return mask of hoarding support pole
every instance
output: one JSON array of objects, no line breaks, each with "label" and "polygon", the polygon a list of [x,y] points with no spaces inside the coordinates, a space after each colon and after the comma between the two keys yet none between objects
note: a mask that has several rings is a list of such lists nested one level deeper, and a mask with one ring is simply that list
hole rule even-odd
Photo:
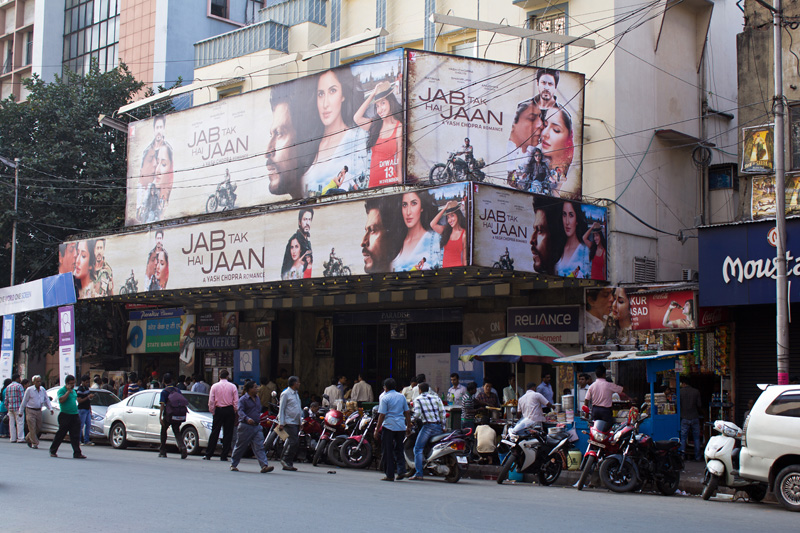
[{"label": "hoarding support pole", "polygon": [[17,213],[18,203],[18,178],[20,158],[15,158],[15,176],[14,199],[14,218],[12,226],[11,258],[10,273],[10,286],[14,286],[15,282],[15,266],[16,244],[17,223],[18,217]]},{"label": "hoarding support pole", "polygon": [[777,273],[776,286],[777,321],[776,326],[777,367],[777,376],[778,384],[789,384],[789,348],[788,293],[786,254],[785,188],[785,161],[783,84],[782,67],[782,0],[774,0],[773,13],[774,53],[774,99],[773,103],[774,121],[774,160],[776,191],[776,231],[777,235],[776,252]]}]

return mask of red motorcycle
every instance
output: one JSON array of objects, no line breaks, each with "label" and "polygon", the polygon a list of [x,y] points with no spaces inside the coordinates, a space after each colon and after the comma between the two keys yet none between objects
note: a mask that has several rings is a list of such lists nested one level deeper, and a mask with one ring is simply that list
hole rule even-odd
[{"label": "red motorcycle", "polygon": [[325,415],[321,434],[318,442],[315,451],[312,461],[312,466],[317,466],[320,461],[326,455],[329,446],[334,437],[344,433],[344,417],[341,411],[334,409],[330,409]]},{"label": "red motorcycle", "polygon": [[[620,453],[622,441],[613,439],[614,433],[614,427],[609,427],[605,421],[595,420],[589,432],[589,444],[581,465],[581,475],[577,485],[578,491],[582,490],[591,477],[594,469],[600,465],[606,457]],[[629,432],[633,431],[635,422],[638,418],[639,412],[635,407],[630,409],[626,426],[619,431]],[[591,410],[586,406],[582,406],[583,415],[587,417]]]},{"label": "red motorcycle", "polygon": [[354,468],[365,468],[369,466],[373,458],[373,450],[372,433],[377,423],[378,415],[378,407],[374,406],[370,415],[365,414],[358,423],[358,433],[348,437],[342,446],[340,452],[341,460],[346,466]]},{"label": "red motorcycle", "polygon": [[[314,454],[322,429],[320,422],[322,411],[316,417],[311,413],[308,408],[304,408],[304,415],[303,422],[298,437],[298,449],[297,454],[301,461],[309,460]],[[270,410],[261,414],[260,423],[266,435],[264,442],[264,446],[266,454],[276,459],[280,458],[282,454],[284,441],[277,437],[277,433],[271,429],[277,426],[277,413]]]}]

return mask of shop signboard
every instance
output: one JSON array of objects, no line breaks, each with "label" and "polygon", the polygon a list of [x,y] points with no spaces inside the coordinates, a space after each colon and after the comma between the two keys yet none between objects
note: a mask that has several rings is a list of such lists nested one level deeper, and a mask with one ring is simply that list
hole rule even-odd
[{"label": "shop signboard", "polygon": [[[469,184],[456,183],[436,188],[353,201],[174,226],[105,237],[105,284],[95,283],[88,271],[78,271],[79,299],[186,288],[224,287],[273,281],[412,271],[464,266],[469,262],[470,230],[466,221],[469,217]],[[228,314],[221,322],[198,320],[198,335],[208,335],[210,330],[228,331],[232,315]],[[80,251],[94,249],[95,240],[72,241]],[[413,241],[409,232],[420,237]]]},{"label": "shop signboard", "polygon": [[[716,306],[774,304],[776,300],[776,247],[777,237],[774,220],[699,228],[699,264],[703,266],[700,278],[699,304],[703,306]],[[791,218],[786,221],[787,242],[786,249],[788,288],[788,301],[800,302],[800,249],[800,218]]]},{"label": "shop signboard", "polygon": [[256,349],[248,349],[246,350],[234,350],[234,361],[233,374],[234,382],[238,385],[244,385],[245,381],[249,379],[258,383],[260,379],[260,352]]},{"label": "shop signboard", "polygon": [[4,381],[11,378],[13,371],[14,342],[15,334],[15,315],[4,315],[2,325],[2,340],[0,350],[0,378]]},{"label": "shop signboard", "polygon": [[511,307],[507,309],[507,315],[508,333],[521,335],[541,340],[553,344],[580,344],[580,306],[549,306],[547,307]]},{"label": "shop signboard", "polygon": [[679,330],[696,328],[697,322],[695,295],[693,290],[647,290],[631,287],[604,287],[585,290],[585,307],[584,316],[585,344],[590,345],[616,344],[630,346],[636,345],[639,340],[635,332],[655,330]]},{"label": "shop signboard", "polygon": [[698,310],[698,327],[701,328],[722,324],[730,320],[730,315],[727,307],[714,307],[700,307]]},{"label": "shop signboard", "polygon": [[337,326],[348,325],[373,324],[412,323],[455,322],[461,322],[463,315],[461,308],[433,308],[429,309],[386,310],[380,311],[336,313],[333,318],[333,324]]},{"label": "shop signboard", "polygon": [[238,336],[214,335],[216,336],[197,336],[195,340],[196,349],[203,350],[219,350],[226,351],[238,349]]},{"label": "shop signboard", "polygon": [[[772,217],[776,216],[775,178],[773,174],[763,176],[755,176],[752,178],[751,197],[751,214],[753,219]],[[793,215],[800,214],[800,174],[787,174],[785,182],[785,211],[786,215]]]},{"label": "shop signboard", "polygon": [[747,128],[742,128],[743,140],[742,165],[740,170],[744,173],[769,173],[773,171],[774,159],[774,145],[773,124],[769,124]]},{"label": "shop signboard", "polygon": [[585,279],[606,280],[606,268],[607,208],[569,200],[529,194],[481,185],[475,185],[473,216],[473,265]]},{"label": "shop signboard", "polygon": [[172,318],[141,320],[131,320],[128,324],[128,340],[127,353],[131,354],[154,353],[172,353],[180,351],[179,345],[181,329],[181,316]]},{"label": "shop signboard", "polygon": [[526,191],[564,197],[579,197],[582,191],[582,157],[585,78],[583,74],[418,51],[410,49],[407,53],[408,88],[407,97],[409,131],[406,182],[413,183],[439,182],[444,178],[471,179]]},{"label": "shop signboard", "polygon": [[154,309],[134,310],[129,313],[129,320],[146,320],[179,317],[183,316],[186,312],[181,308],[169,308],[165,309]]},{"label": "shop signboard", "polygon": [[404,50],[395,50],[364,60],[260,90],[253,91],[164,116],[159,116],[131,123],[128,128],[128,150],[126,226],[321,195],[402,183],[403,93]]}]

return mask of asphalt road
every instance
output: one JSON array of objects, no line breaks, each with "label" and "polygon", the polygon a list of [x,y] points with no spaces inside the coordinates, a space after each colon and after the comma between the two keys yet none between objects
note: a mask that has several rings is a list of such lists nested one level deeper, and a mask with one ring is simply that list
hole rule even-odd
[{"label": "asphalt road", "polygon": [[688,531],[751,532],[767,526],[773,531],[797,531],[798,516],[772,504],[714,501],[705,502],[693,496],[620,495],[598,490],[577,491],[568,487],[542,487],[526,484],[497,484],[491,481],[463,479],[454,486],[438,480],[381,482],[379,472],[346,470],[298,464],[299,472],[283,472],[278,463],[275,472],[261,475],[254,459],[243,459],[238,473],[230,472],[228,463],[201,460],[199,456],[181,460],[176,452],[162,460],[154,449],[114,450],[106,446],[84,447],[88,460],[73,460],[68,442],[62,445],[57,459],[49,457],[46,440],[38,451],[1,439],[2,474],[0,480],[0,531],[112,531],[116,533],[149,531],[264,531],[268,530],[293,531],[437,531],[590,531],[683,532]]}]

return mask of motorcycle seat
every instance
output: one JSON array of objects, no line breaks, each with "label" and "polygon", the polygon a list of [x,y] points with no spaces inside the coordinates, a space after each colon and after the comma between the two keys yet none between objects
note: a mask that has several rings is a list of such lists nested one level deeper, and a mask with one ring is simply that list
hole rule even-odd
[{"label": "motorcycle seat", "polygon": [[662,440],[660,441],[655,441],[654,444],[655,449],[660,450],[670,450],[674,448],[678,448],[680,446],[680,442],[671,440]]},{"label": "motorcycle seat", "polygon": [[566,436],[567,435],[561,436],[550,436],[548,435],[546,439],[547,444],[551,446],[555,446],[559,444]]}]

